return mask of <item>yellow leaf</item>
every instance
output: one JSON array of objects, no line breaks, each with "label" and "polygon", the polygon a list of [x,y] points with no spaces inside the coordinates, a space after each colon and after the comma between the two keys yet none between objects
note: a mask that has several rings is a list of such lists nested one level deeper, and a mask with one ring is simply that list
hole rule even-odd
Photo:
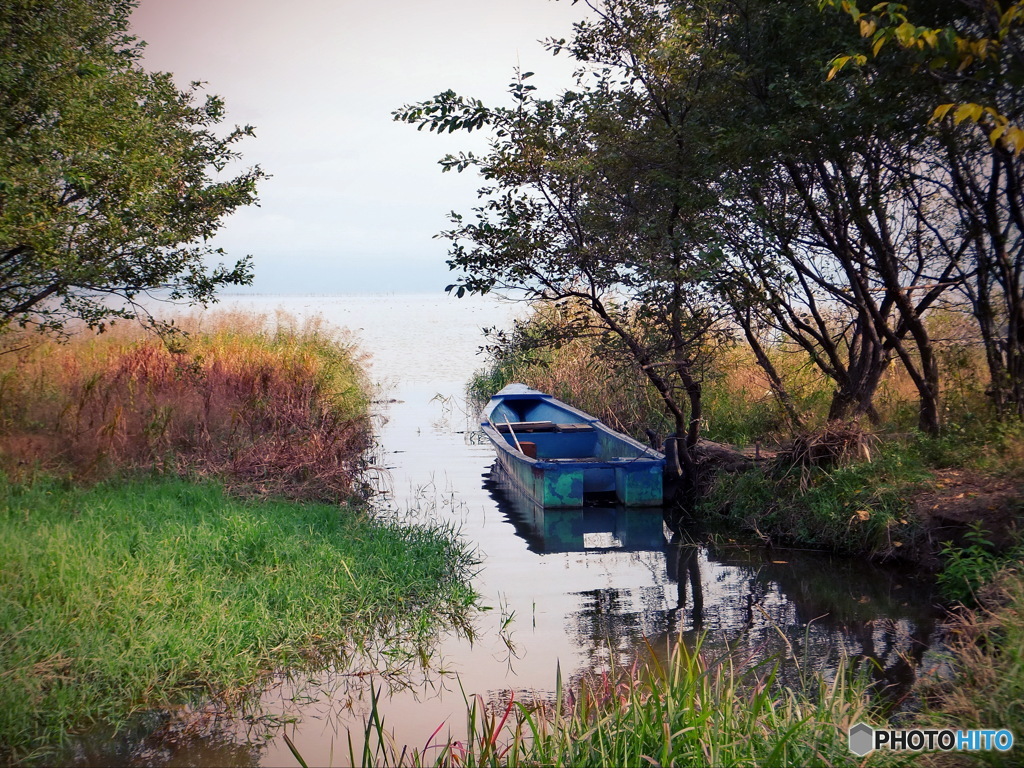
[{"label": "yellow leaf", "polygon": [[892,543],[894,547],[899,547],[903,546],[903,543],[898,541]]},{"label": "yellow leaf", "polygon": [[934,122],[940,121],[946,117],[949,111],[957,105],[951,103],[938,106],[934,111],[931,120]]},{"label": "yellow leaf", "polygon": [[839,56],[832,60],[832,67],[827,76],[827,80],[832,80],[837,73],[842,70],[849,61],[851,57],[849,56]]},{"label": "yellow leaf", "polygon": [[859,510],[854,514],[862,521],[866,521],[870,519],[870,512],[866,510]]},{"label": "yellow leaf", "polygon": [[863,38],[871,37],[875,32],[877,28],[877,22],[872,19],[862,19],[860,22],[860,33]]},{"label": "yellow leaf", "polygon": [[1024,130],[1017,126],[1010,125],[1007,129],[1003,137],[1004,142],[1015,147],[1015,154],[1019,155],[1024,147]]},{"label": "yellow leaf", "polygon": [[1008,27],[1016,21],[1024,19],[1024,2],[1016,2],[1010,6],[1000,19],[1000,26],[1003,30],[1001,34],[1005,32]]},{"label": "yellow leaf", "polygon": [[957,107],[954,114],[954,123],[957,125],[968,119],[976,123],[983,113],[983,106],[972,103],[966,103]]},{"label": "yellow leaf", "polygon": [[896,28],[895,33],[898,40],[903,47],[909,47],[914,44],[916,36],[916,28],[908,22],[904,22]]}]

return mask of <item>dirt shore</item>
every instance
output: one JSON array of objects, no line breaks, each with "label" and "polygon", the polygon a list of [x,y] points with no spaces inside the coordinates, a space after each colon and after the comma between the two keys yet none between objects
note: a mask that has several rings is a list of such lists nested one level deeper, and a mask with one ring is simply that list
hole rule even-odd
[{"label": "dirt shore", "polygon": [[963,469],[936,470],[934,487],[915,496],[912,501],[912,511],[923,523],[927,536],[925,542],[913,555],[922,565],[937,569],[940,565],[938,555],[943,542],[952,541],[960,546],[966,543],[965,534],[973,523],[979,523],[987,538],[999,550],[1013,545],[1024,531],[1024,480],[995,477]]}]

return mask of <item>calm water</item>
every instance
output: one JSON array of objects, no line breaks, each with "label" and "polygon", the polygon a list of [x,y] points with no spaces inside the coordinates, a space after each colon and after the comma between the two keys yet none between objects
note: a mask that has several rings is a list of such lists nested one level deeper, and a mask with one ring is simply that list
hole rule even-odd
[{"label": "calm water", "polygon": [[[677,638],[708,631],[711,646],[741,648],[753,658],[797,657],[803,667],[830,671],[841,657],[877,659],[879,679],[906,684],[931,643],[935,621],[928,590],[898,572],[808,552],[751,548],[723,540],[713,548],[691,544],[685,531],[677,542],[663,525],[660,510],[544,511],[511,494],[490,472],[494,453],[476,429],[477,414],[468,412],[462,393],[467,378],[484,363],[476,353],[483,342],[481,327],[507,326],[520,307],[477,299],[391,295],[342,297],[233,297],[223,304],[270,313],[279,308],[300,317],[318,313],[333,324],[351,329],[364,350],[372,354],[371,375],[382,387],[379,473],[388,509],[415,519],[453,520],[480,554],[481,566],[474,585],[491,609],[476,617],[474,640],[443,633],[432,659],[403,689],[390,690],[384,677],[325,673],[312,680],[283,681],[263,696],[261,718],[181,735],[149,751],[126,745],[123,758],[175,764],[296,765],[281,735],[287,733],[309,765],[347,765],[350,728],[358,757],[371,683],[384,689],[380,710],[398,743],[421,748],[439,725],[457,735],[465,720],[462,690],[492,703],[551,697],[558,667],[567,679],[631,661],[648,642],[661,651]],[[788,663],[781,676],[795,680],[796,666]]]}]

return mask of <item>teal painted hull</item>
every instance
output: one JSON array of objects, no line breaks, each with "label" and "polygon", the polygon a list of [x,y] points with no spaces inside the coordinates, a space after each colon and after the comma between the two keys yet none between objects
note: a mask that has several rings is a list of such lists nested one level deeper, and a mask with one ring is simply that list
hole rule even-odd
[{"label": "teal painted hull", "polygon": [[498,507],[515,527],[516,533],[527,542],[531,551],[542,553],[598,551],[647,551],[659,549],[665,544],[666,538],[662,507],[624,507],[620,505],[580,508],[559,508],[543,507],[524,493],[517,482],[513,482],[496,462],[489,476],[489,489]]},{"label": "teal painted hull", "polygon": [[514,383],[495,395],[484,410],[481,427],[495,447],[499,464],[507,475],[525,494],[543,507],[570,508],[583,506],[585,497],[592,494],[613,494],[620,504],[633,507],[662,505],[663,498],[664,456],[627,436],[610,429],[595,418],[547,395]]}]

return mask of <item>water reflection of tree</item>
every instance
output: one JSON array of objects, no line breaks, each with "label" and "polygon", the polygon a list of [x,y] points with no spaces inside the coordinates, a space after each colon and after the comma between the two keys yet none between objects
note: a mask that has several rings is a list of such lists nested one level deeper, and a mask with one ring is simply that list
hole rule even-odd
[{"label": "water reflection of tree", "polygon": [[637,589],[607,588],[580,592],[580,610],[568,617],[567,630],[574,636],[591,669],[628,666],[649,647],[664,660],[679,640],[691,645],[707,629],[703,647],[711,655],[734,652],[751,664],[779,662],[778,679],[783,685],[802,686],[807,672],[821,671],[829,678],[839,667],[863,667],[890,701],[899,701],[912,684],[934,630],[934,619],[927,593],[915,593],[892,574],[790,553],[766,553],[747,548],[723,555],[693,544],[674,542],[665,546],[665,574],[652,586]]},{"label": "water reflection of tree", "polygon": [[226,713],[187,709],[174,715],[166,712],[149,712],[136,716],[115,733],[101,728],[75,738],[71,754],[62,763],[84,766],[131,765],[162,766],[235,766],[239,768],[259,765],[265,742],[246,738],[238,732],[237,723]]},{"label": "water reflection of tree", "polygon": [[690,616],[690,627],[699,632],[703,625],[704,599],[699,559],[700,548],[694,545],[683,545],[675,541],[666,547],[666,562],[668,578],[676,583],[676,604],[668,610],[666,615],[669,633],[675,630],[680,613],[685,613],[687,605],[687,584],[692,601]]},{"label": "water reflection of tree", "polygon": [[[692,645],[705,630],[704,649],[715,656],[733,650],[753,663],[781,661],[778,676],[785,685],[800,686],[805,672],[823,670],[830,675],[843,664],[866,666],[880,687],[890,687],[897,699],[909,684],[929,644],[935,620],[928,591],[916,591],[901,575],[856,561],[832,559],[796,551],[743,546],[708,548],[685,540],[685,532],[669,524],[674,539],[656,550],[643,535],[633,536],[629,567],[650,570],[650,585],[633,588],[615,586],[578,592],[579,609],[566,617],[566,631],[573,638],[589,669],[605,670],[610,665],[627,667],[650,646],[663,656],[681,639]],[[485,485],[531,551],[542,553],[585,550],[583,539],[551,525],[558,513],[535,509],[493,475]],[[611,514],[609,510],[583,510],[561,515],[585,517],[588,530]],[[618,522],[631,520],[619,512]]]}]

